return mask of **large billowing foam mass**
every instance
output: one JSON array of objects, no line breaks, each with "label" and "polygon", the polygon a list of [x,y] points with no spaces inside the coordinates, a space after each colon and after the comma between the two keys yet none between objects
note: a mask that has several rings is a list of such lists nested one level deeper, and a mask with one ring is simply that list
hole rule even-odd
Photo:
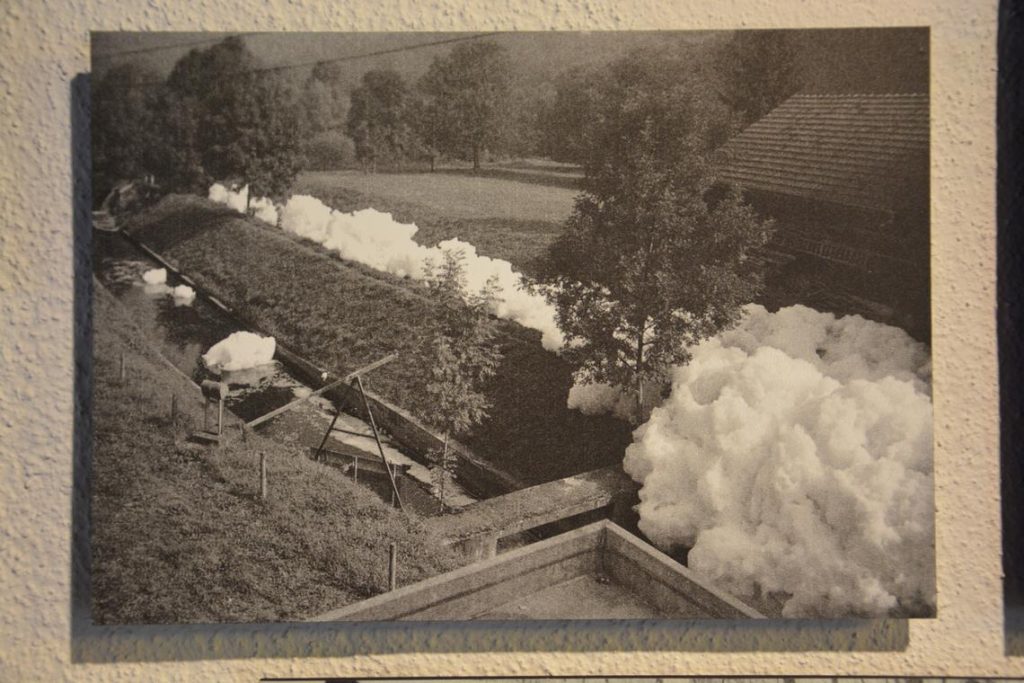
[{"label": "large billowing foam mass", "polygon": [[243,370],[270,363],[273,359],[276,348],[276,340],[272,337],[265,337],[246,331],[240,331],[231,334],[225,339],[212,346],[202,358],[207,368],[214,372]]},{"label": "large billowing foam mass", "polygon": [[498,297],[492,312],[499,317],[515,320],[523,325],[541,331],[544,348],[551,350],[561,349],[563,337],[555,321],[555,310],[542,296],[528,292],[521,285],[520,276],[507,261],[479,255],[473,245],[456,239],[441,242],[435,247],[425,247],[412,240],[418,229],[416,225],[396,222],[390,214],[369,209],[348,213],[333,210],[314,197],[297,195],[291,198],[281,211],[281,228],[319,243],[343,257],[396,275],[422,279],[425,265],[429,260],[439,265],[443,260],[443,251],[450,250],[461,252],[466,260],[467,289],[477,292],[492,276],[498,283]]},{"label": "large billowing foam mass", "polygon": [[839,318],[797,306],[774,314],[750,305],[740,327],[694,347],[691,363],[672,371],[672,394],[635,433],[624,462],[625,470],[640,484],[640,529],[661,547],[690,546],[688,565],[739,595],[774,593],[785,597],[784,616],[885,615],[898,605],[911,610],[934,606],[934,531],[931,409],[928,350],[898,329],[854,317]]}]

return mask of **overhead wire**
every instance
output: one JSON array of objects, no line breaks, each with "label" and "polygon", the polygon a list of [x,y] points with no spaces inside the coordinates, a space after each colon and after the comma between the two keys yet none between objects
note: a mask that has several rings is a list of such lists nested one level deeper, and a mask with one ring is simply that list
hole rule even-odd
[{"label": "overhead wire", "polygon": [[[92,53],[92,58],[110,58],[136,54],[140,54],[152,52],[174,50],[195,47],[200,45],[213,44],[230,37],[242,37],[254,35],[260,35],[259,31],[242,33],[221,34],[214,38],[208,38],[180,43],[175,43],[123,50],[99,52]],[[162,35],[160,34],[147,34],[147,37],[153,35]]]},{"label": "overhead wire", "polygon": [[[294,63],[259,67],[248,69],[241,69],[229,72],[223,75],[232,76],[253,73],[275,72],[308,67],[323,64],[340,63],[414,50],[479,39],[495,35],[500,32],[488,32],[465,36],[461,36],[394,48],[390,48],[352,55]],[[130,89],[160,86],[166,84],[166,79],[120,84],[116,86],[125,89]],[[228,35],[217,39],[216,43],[228,37]],[[127,51],[121,54],[128,54]]]}]

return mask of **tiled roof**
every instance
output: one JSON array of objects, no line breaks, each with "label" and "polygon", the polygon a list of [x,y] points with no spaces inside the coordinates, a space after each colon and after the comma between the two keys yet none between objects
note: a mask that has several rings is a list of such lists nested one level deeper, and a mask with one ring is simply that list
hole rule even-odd
[{"label": "tiled roof", "polygon": [[718,150],[716,160],[720,179],[745,188],[871,209],[889,209],[898,203],[905,182],[915,176],[927,173],[929,135],[929,102],[926,94],[885,94],[801,95],[793,96],[730,140]]}]

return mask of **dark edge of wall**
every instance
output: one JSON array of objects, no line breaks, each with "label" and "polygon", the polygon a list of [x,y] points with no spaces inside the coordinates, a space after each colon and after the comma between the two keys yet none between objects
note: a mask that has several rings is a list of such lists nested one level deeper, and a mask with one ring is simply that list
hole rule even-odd
[{"label": "dark edge of wall", "polygon": [[1024,3],[1005,0],[1000,3],[998,46],[997,154],[997,327],[999,366],[1000,420],[1000,441],[1004,622],[1004,651],[1007,656],[1024,656],[1024,445],[1024,410],[1021,379],[1024,374],[1024,342],[1020,332],[1024,327],[1024,284],[1022,274],[1024,259],[1024,155],[1024,75]]}]

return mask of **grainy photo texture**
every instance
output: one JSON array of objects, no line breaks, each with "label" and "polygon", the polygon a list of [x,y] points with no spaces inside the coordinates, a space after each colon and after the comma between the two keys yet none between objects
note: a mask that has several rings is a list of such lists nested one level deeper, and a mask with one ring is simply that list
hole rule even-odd
[{"label": "grainy photo texture", "polygon": [[695,32],[94,34],[92,81],[95,422],[90,529],[93,620],[103,623],[443,620],[871,618],[935,616],[935,588],[929,264],[929,76],[927,28]]}]

